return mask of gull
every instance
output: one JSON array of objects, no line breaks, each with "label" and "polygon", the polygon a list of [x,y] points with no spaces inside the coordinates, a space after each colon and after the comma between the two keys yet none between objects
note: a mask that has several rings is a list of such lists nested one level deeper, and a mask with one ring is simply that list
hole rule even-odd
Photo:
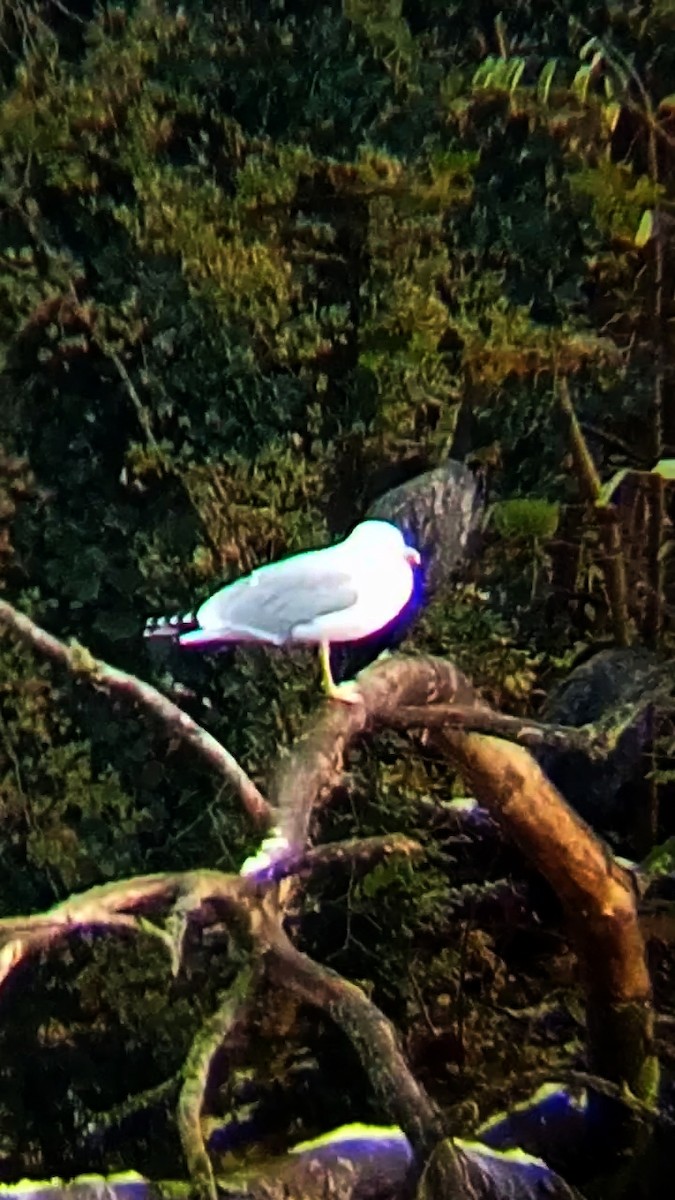
[{"label": "gull", "polygon": [[214,592],[192,615],[148,621],[143,635],[147,638],[173,637],[181,647],[217,651],[232,643],[253,643],[277,646],[318,645],[324,689],[330,698],[354,704],[362,698],[355,682],[335,683],[330,666],[330,644],[357,642],[383,629],[398,617],[412,597],[416,570],[421,561],[419,551],[407,544],[399,528],[386,520],[363,520],[342,542],[330,547],[307,551],[264,566]]}]

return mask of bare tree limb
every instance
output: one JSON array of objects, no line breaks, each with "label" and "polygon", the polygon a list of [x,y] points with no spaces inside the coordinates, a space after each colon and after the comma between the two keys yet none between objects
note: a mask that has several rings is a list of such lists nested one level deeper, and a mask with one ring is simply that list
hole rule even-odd
[{"label": "bare tree limb", "polygon": [[152,686],[94,657],[86,650],[75,643],[67,645],[40,627],[5,601],[0,600],[0,626],[15,634],[19,640],[43,656],[58,664],[96,688],[118,696],[127,702],[140,706],[164,727],[167,733],[192,747],[213,768],[235,788],[249,816],[257,828],[265,830],[274,822],[271,807],[231,754],[207,731]]},{"label": "bare tree limb", "polygon": [[[165,944],[175,973],[179,966],[175,944],[182,945],[182,936],[174,931],[177,925],[181,930],[190,922],[207,926],[221,917],[223,905],[230,911],[247,914],[250,908],[261,902],[271,885],[271,880],[261,884],[249,878],[211,870],[145,875],[97,886],[71,896],[44,912],[32,915],[0,918],[0,991],[17,966],[40,952],[49,949],[72,934],[98,928],[156,937]],[[407,856],[421,853],[422,847],[411,838],[394,835],[336,843],[297,853],[280,864],[275,878],[282,879],[295,874],[305,874],[332,864],[349,863],[364,868],[395,854]],[[169,912],[164,925],[156,925],[147,918],[148,913]]]},{"label": "bare tree limb", "polygon": [[152,926],[143,916],[149,911],[177,906],[188,897],[195,918],[207,923],[210,917],[209,905],[232,902],[252,891],[245,880],[216,871],[205,871],[148,875],[102,885],[70,897],[41,914],[0,919],[0,990],[18,965],[39,952],[50,948],[73,933],[97,928],[142,934],[153,934],[166,941],[161,928]]},{"label": "bare tree limb", "polygon": [[653,1053],[653,1020],[651,984],[637,910],[636,894],[630,875],[616,863],[610,851],[565,801],[524,748],[475,734],[445,731],[435,734],[433,742],[454,760],[479,800],[557,892],[569,920],[585,986],[591,1070],[617,1083],[625,1082],[639,1099],[651,1100],[657,1064]]},{"label": "bare tree limb", "polygon": [[[201,1132],[200,1115],[212,1060],[252,997],[257,961],[263,965],[275,985],[326,1011],[355,1043],[385,1111],[399,1122],[414,1146],[433,1146],[445,1133],[440,1114],[407,1069],[393,1027],[358,988],[297,952],[286,937],[273,906],[266,902],[271,890],[240,876],[229,876],[213,871],[139,877],[94,888],[55,906],[45,914],[0,920],[0,983],[5,981],[20,962],[78,930],[98,927],[140,934],[150,932],[150,923],[140,915],[151,909],[189,910],[192,920],[204,924],[225,918],[237,950],[249,958],[220,1008],[200,1030],[184,1068],[179,1107],[179,1128],[192,1175],[203,1196],[215,1196],[213,1174]],[[372,839],[379,853],[387,839]]]},{"label": "bare tree limb", "polygon": [[417,1153],[425,1159],[437,1144],[451,1133],[440,1110],[413,1077],[400,1048],[395,1028],[361,990],[330,969],[315,962],[297,950],[289,940],[280,924],[268,910],[263,910],[259,935],[265,947],[264,960],[270,980],[295,994],[301,1002],[313,1005],[326,1012],[345,1033],[356,1049],[382,1107],[400,1127]]},{"label": "bare tree limb", "polygon": [[394,855],[414,859],[424,854],[424,847],[418,842],[402,834],[390,834],[330,843],[302,851],[292,851],[272,864],[267,878],[278,882],[285,878],[309,876],[322,869],[334,869],[342,864],[348,864],[355,869],[367,870]]},{"label": "bare tree limb", "polygon": [[[636,906],[636,895],[629,873],[618,866],[609,850],[571,808],[523,747],[477,734],[442,729],[424,736],[455,762],[477,799],[555,888],[569,919],[586,989],[591,1070],[616,1082],[625,1081],[638,1098],[651,1100],[657,1066],[653,1050],[653,1018],[650,980]],[[327,706],[299,742],[283,766],[278,785],[280,828],[292,846],[304,846],[314,807],[324,805],[342,776],[344,756],[350,742],[367,729],[398,722],[403,709],[414,708],[414,725],[420,726],[419,705],[455,702],[469,709],[475,704],[480,720],[486,709],[466,679],[452,665],[432,658],[395,656],[378,662],[357,676],[363,704]]]},{"label": "bare tree limb", "polygon": [[453,703],[482,710],[487,708],[464,675],[450,663],[431,657],[407,657],[398,655],[377,662],[357,676],[364,703],[345,705],[327,701],[304,735],[297,741],[291,753],[281,766],[274,789],[277,801],[279,831],[293,849],[305,846],[313,810],[327,803],[334,788],[342,781],[343,757],[348,745],[367,730],[389,725],[402,707]]},{"label": "bare tree limb", "polygon": [[530,748],[537,748],[543,745],[581,749],[588,754],[589,759],[602,758],[609,740],[605,734],[596,734],[592,727],[584,728],[549,724],[516,717],[493,710],[485,706],[466,706],[451,704],[434,704],[426,707],[403,706],[389,718],[388,723],[392,728],[407,729],[418,728],[437,729],[449,726],[460,727],[466,732],[483,732],[508,739]]},{"label": "bare tree limb", "polygon": [[[282,766],[277,785],[279,826],[290,847],[296,872],[335,858],[364,857],[357,843],[306,851],[308,829],[315,808],[325,803],[343,774],[343,759],[351,741],[364,733],[400,723],[405,709],[413,725],[437,723],[435,715],[422,722],[424,705],[437,715],[441,705],[443,727],[421,734],[457,765],[479,801],[554,887],[567,913],[586,988],[591,1071],[618,1084],[626,1083],[638,1100],[652,1099],[656,1072],[650,986],[632,881],[586,824],[569,807],[525,749],[499,739],[447,728],[448,705],[457,705],[465,718],[495,719],[464,676],[450,664],[434,658],[394,657],[377,663],[357,677],[362,703],[343,705],[328,701]],[[58,904],[44,914],[0,920],[0,987],[20,962],[80,928],[100,927],[155,935],[168,945],[175,966],[179,961],[188,921],[206,925],[225,919],[236,950],[248,963],[222,1007],[197,1038],[184,1075],[180,1117],[185,1149],[203,1194],[214,1196],[213,1176],[198,1126],[210,1063],[245,1003],[259,962],[275,985],[326,1011],[354,1044],[384,1111],[404,1130],[420,1163],[434,1156],[436,1183],[429,1194],[465,1194],[456,1152],[438,1109],[410,1074],[392,1026],[358,988],[298,952],[288,940],[280,920],[290,888],[211,871],[142,876],[96,888]],[[36,649],[106,690],[122,694],[164,718],[164,704],[181,728],[189,719],[150,687],[95,660],[79,647],[67,647],[0,601],[0,621]],[[416,852],[413,842],[378,840],[369,853]],[[164,925],[151,925],[147,913],[170,910]],[[222,747],[215,743],[214,760],[224,772]],[[272,810],[263,802],[252,810],[268,818]]]},{"label": "bare tree limb", "polygon": [[158,1106],[171,1102],[178,1095],[183,1079],[181,1071],[177,1071],[174,1075],[164,1080],[160,1084],[130,1096],[120,1103],[104,1111],[89,1110],[82,1124],[84,1136],[103,1133],[142,1112],[146,1112]]},{"label": "bare tree limb", "polygon": [[246,964],[242,968],[217,1009],[199,1031],[191,1047],[184,1069],[184,1080],[178,1103],[178,1125],[182,1144],[191,1177],[200,1196],[207,1200],[217,1200],[217,1189],[213,1169],[205,1144],[200,1118],[212,1064],[215,1056],[244,1016],[252,999],[256,975],[251,964]]}]

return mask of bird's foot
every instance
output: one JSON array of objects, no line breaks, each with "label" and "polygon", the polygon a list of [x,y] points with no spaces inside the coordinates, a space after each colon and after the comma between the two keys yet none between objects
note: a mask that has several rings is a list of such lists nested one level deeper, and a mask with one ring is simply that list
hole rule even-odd
[{"label": "bird's foot", "polygon": [[330,698],[349,704],[353,704],[364,703],[364,699],[363,694],[357,683],[353,681],[346,681],[340,684],[332,684],[327,687],[327,693]]}]

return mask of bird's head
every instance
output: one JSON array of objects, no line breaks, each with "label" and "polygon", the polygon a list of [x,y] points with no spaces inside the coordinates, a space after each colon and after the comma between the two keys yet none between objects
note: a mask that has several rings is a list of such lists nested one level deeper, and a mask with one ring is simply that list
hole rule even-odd
[{"label": "bird's head", "polygon": [[400,529],[389,521],[372,519],[364,521],[355,527],[347,540],[350,545],[371,556],[380,559],[401,556],[413,567],[419,567],[421,563],[421,556],[415,548],[407,545]]}]

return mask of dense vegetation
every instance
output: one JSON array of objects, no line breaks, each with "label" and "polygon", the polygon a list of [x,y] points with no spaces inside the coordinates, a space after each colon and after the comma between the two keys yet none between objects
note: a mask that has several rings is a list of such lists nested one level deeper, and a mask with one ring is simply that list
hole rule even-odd
[{"label": "dense vegetation", "polygon": [[[417,627],[411,645],[455,658],[497,705],[527,712],[584,645],[617,637],[617,613],[598,562],[603,525],[581,505],[587,499],[558,400],[562,380],[603,484],[621,467],[634,471],[630,502],[620,511],[629,585],[624,635],[666,645],[672,587],[663,513],[636,526],[635,488],[674,448],[675,11],[671,3],[514,5],[355,0],[318,5],[300,0],[93,5],[83,0],[21,0],[0,6],[0,583],[2,594],[61,638],[74,637],[104,659],[166,687],[174,674],[213,704],[196,712],[264,789],[276,755],[296,737],[319,695],[314,659],[243,651],[211,663],[157,661],[140,643],[146,614],[186,608],[216,584],[258,563],[345,532],[378,493],[453,453],[481,469],[496,503],[474,585],[439,598]],[[570,1061],[581,1045],[572,989],[555,1035],[545,1028],[518,1046],[505,1009],[535,1001],[546,987],[570,988],[559,931],[524,935],[517,903],[485,926],[451,924],[453,889],[510,874],[518,859],[491,845],[482,863],[436,834],[431,802],[448,794],[446,771],[390,739],[354,759],[351,795],[332,814],[326,837],[418,829],[431,844],[428,860],[414,871],[382,867],[359,885],[320,894],[302,932],[307,949],[368,988],[404,1032],[413,1065],[448,1105],[476,1102],[484,1113],[527,1087],[523,1068]],[[91,883],[136,872],[205,865],[235,870],[256,841],[236,802],[186,751],[3,640],[0,644],[0,913],[37,909]],[[222,983],[212,951],[167,992],[162,957],[98,942],[41,965],[0,1031],[0,1171],[6,1178],[124,1164],[165,1172],[176,1169],[161,1116],[110,1140],[84,1141],[77,1123],[172,1075]],[[338,1113],[330,1087],[317,1124],[371,1116],[366,1100]],[[330,1059],[330,1039],[308,1027],[304,1040]],[[430,1031],[444,1028],[443,1055]]]}]

